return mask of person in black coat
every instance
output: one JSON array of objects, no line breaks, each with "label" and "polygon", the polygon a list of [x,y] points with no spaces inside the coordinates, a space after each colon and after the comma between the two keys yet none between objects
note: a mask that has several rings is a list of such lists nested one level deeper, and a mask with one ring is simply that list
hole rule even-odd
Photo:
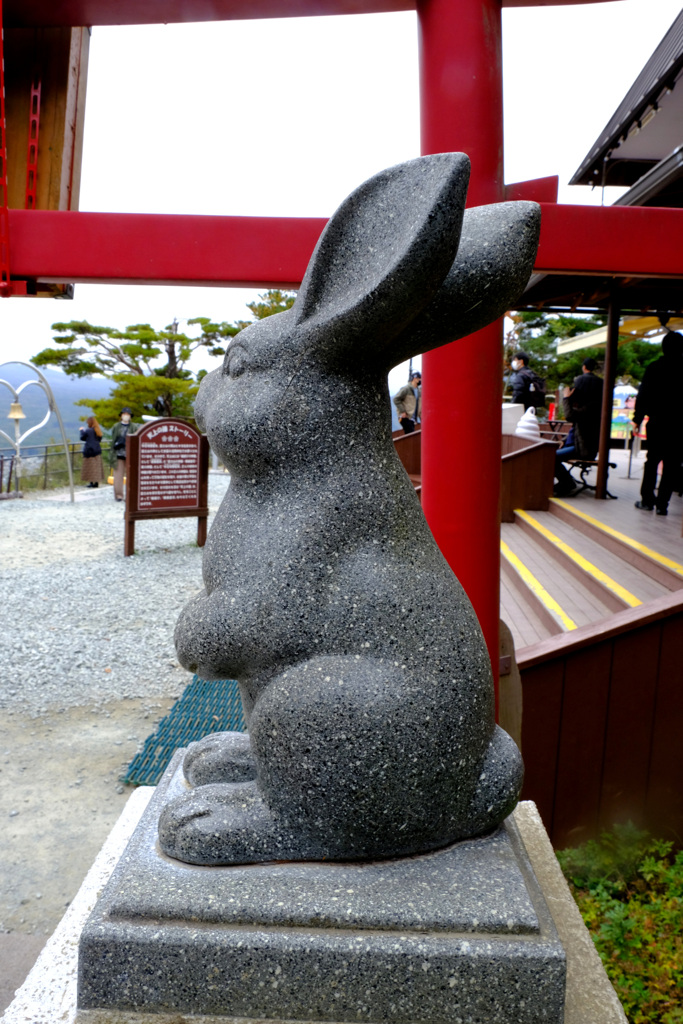
[{"label": "person in black coat", "polygon": [[534,399],[534,390],[536,375],[529,367],[529,357],[527,353],[520,350],[515,353],[511,361],[512,374],[508,380],[512,391],[512,402],[516,404],[523,404],[525,412],[528,408],[536,409],[536,403]]},{"label": "person in black coat", "polygon": [[[651,511],[656,507],[657,515],[667,515],[669,501],[674,490],[680,486],[681,463],[683,459],[683,434],[680,423],[680,390],[683,377],[683,336],[676,332],[669,332],[662,341],[662,356],[646,368],[636,399],[633,423],[633,429],[637,431],[646,415],[648,419],[646,430],[648,447],[641,488],[641,499],[634,504],[641,510]],[[661,461],[662,475],[656,492],[657,472]]]},{"label": "person in black coat", "polygon": [[575,378],[572,387],[564,389],[563,404],[566,419],[573,425],[564,445],[556,454],[555,475],[557,482],[554,492],[555,496],[562,497],[571,496],[576,490],[576,482],[563,464],[567,460],[573,459],[594,460],[599,448],[603,387],[603,380],[595,375],[596,361],[589,356],[582,365],[582,374]]},{"label": "person in black coat", "polygon": [[86,426],[80,428],[80,436],[84,444],[82,453],[81,476],[82,483],[88,481],[88,488],[97,488],[104,478],[100,440],[102,436],[102,429],[94,416],[89,416],[86,422]]}]

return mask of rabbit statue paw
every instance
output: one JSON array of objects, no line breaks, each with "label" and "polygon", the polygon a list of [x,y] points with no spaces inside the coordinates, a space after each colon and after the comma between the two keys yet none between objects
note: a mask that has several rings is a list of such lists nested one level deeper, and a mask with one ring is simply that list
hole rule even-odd
[{"label": "rabbit statue paw", "polygon": [[[250,735],[219,734],[194,745],[186,756],[185,775],[192,788],[165,806],[159,824],[160,845],[168,855],[192,863],[212,865],[290,859],[362,860],[420,853],[491,830],[513,809],[522,785],[522,761],[514,742],[495,724],[493,679],[487,650],[470,602],[437,547],[393,446],[387,370],[410,356],[471,334],[504,314],[522,292],[531,273],[538,240],[539,208],[533,203],[505,203],[465,210],[469,163],[464,154],[436,154],[390,168],[366,182],[346,199],[321,234],[293,308],[249,326],[231,340],[221,368],[204,377],[194,414],[231,475],[231,484],[209,534],[203,560],[204,591],[183,610],[175,634],[181,664],[205,678],[237,678]],[[463,357],[477,362],[470,345]]]},{"label": "rabbit statue paw", "polygon": [[194,787],[219,782],[244,782],[254,779],[256,775],[256,766],[251,752],[248,734],[236,732],[212,733],[199,741],[190,743],[183,761],[183,770],[186,780]]}]

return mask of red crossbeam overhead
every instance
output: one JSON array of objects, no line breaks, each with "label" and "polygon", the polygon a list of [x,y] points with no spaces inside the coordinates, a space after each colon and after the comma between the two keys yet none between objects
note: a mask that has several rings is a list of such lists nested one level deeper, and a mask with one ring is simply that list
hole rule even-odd
[{"label": "red crossbeam overhead", "polygon": [[11,265],[15,274],[45,281],[67,282],[162,283],[255,286],[299,285],[316,242],[325,224],[325,219],[270,218],[34,211],[10,210]]},{"label": "red crossbeam overhead", "polygon": [[[250,286],[296,286],[300,282],[313,249],[326,220],[317,218],[275,218],[132,214],[80,213],[10,210],[11,266],[18,276],[57,282],[163,283]],[[540,245],[535,270],[546,273],[613,275],[623,277],[683,277],[683,210],[618,207],[609,208],[544,204]]]},{"label": "red crossbeam overhead", "polygon": [[[208,21],[370,13],[384,13],[417,9],[417,0],[4,0],[5,20],[6,25],[41,26],[81,26],[178,23]],[[601,0],[502,0],[502,7],[554,6],[601,2]]]},{"label": "red crossbeam overhead", "polygon": [[[275,218],[134,214],[76,213],[10,210],[11,264],[17,275],[49,281],[91,281],[258,286],[299,284],[325,220],[317,218]],[[550,273],[683,277],[683,249],[678,241],[683,231],[683,210],[617,207],[607,208],[542,204],[543,217],[536,271]]]}]

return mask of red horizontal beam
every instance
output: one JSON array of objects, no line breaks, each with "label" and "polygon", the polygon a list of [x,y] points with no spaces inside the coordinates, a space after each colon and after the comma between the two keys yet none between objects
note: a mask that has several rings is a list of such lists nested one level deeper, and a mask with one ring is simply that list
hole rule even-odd
[{"label": "red horizontal beam", "polygon": [[683,277],[683,247],[681,243],[683,228],[683,209],[635,207],[604,207],[543,204],[541,236],[535,269],[540,272],[609,275],[624,277]]},{"label": "red horizontal beam", "polygon": [[[416,9],[417,0],[3,0],[4,20],[6,26],[61,26],[153,24],[326,15],[370,13],[382,13]],[[599,2],[599,0],[502,0],[502,7],[535,6],[555,6]]]},{"label": "red horizontal beam", "polygon": [[310,218],[272,218],[33,211],[9,210],[11,275],[60,282],[98,281],[116,283],[156,283],[261,286],[299,284],[326,220]]},{"label": "red horizontal beam", "polygon": [[[13,277],[65,282],[85,281],[260,286],[295,285],[300,281],[325,220],[316,218],[271,218],[29,211],[10,210],[10,266]],[[535,269],[540,272],[652,277],[683,277],[683,209],[569,206],[544,202],[540,246]]]}]

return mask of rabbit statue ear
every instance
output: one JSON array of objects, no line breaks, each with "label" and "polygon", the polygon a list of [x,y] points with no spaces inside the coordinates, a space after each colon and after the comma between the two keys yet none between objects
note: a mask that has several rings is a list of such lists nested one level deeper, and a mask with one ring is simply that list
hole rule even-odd
[{"label": "rabbit statue ear", "polygon": [[350,354],[356,342],[362,342],[365,354],[374,343],[375,351],[384,349],[432,299],[450,269],[457,251],[469,177],[469,160],[465,154],[447,153],[422,157],[385,170],[364,183],[345,200],[327,224],[314,251],[292,311],[296,324],[305,329],[307,347],[313,344],[334,358]]},{"label": "rabbit statue ear", "polygon": [[473,208],[466,211],[457,256],[446,278],[432,301],[391,345],[389,366],[393,366],[418,353],[424,352],[478,331],[504,314],[521,295],[531,275],[538,245],[541,212],[538,205],[532,202],[516,201]]}]

